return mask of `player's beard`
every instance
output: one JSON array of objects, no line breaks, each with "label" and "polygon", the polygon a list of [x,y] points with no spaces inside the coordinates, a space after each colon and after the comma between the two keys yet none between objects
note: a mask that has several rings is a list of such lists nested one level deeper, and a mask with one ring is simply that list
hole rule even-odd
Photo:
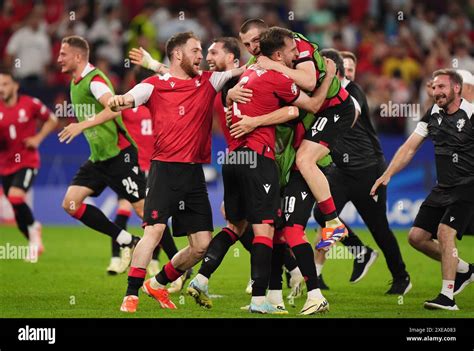
[{"label": "player's beard", "polygon": [[183,59],[180,64],[181,69],[188,75],[192,78],[196,76],[198,73],[195,71],[194,66],[190,59],[185,56],[183,56]]},{"label": "player's beard", "polygon": [[[449,93],[450,94],[446,96],[445,94],[440,94],[436,96],[435,97],[435,101],[440,108],[445,109],[454,101],[455,97],[454,89],[452,88],[451,88]],[[445,98],[445,103],[442,103],[442,104],[437,100],[441,97],[441,98]]]},{"label": "player's beard", "polygon": [[226,66],[224,62],[213,61],[212,63],[214,66],[213,72],[214,71],[219,72],[224,71],[226,70]]}]

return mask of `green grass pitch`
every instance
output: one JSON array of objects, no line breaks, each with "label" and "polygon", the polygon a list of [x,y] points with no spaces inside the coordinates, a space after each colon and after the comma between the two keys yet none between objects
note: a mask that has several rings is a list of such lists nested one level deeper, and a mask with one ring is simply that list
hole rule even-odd
[{"label": "green grass pitch", "polygon": [[[186,295],[173,294],[172,299],[178,306],[178,310],[162,310],[156,302],[142,293],[138,311],[133,315],[122,313],[119,309],[126,287],[127,274],[108,276],[105,271],[110,259],[110,239],[83,226],[71,227],[60,227],[48,226],[43,228],[43,235],[46,251],[37,264],[26,263],[21,260],[0,259],[0,316],[4,318],[223,318],[295,318],[306,298],[295,299],[295,308],[287,304],[288,316],[258,316],[238,309],[249,303],[250,298],[244,291],[250,275],[249,255],[239,243],[230,249],[223,263],[210,282],[210,293],[216,296],[213,309],[206,310],[196,305],[193,299]],[[330,313],[320,316],[303,316],[307,318],[451,318],[457,317],[474,318],[474,283],[455,298],[460,311],[430,311],[422,309],[424,299],[433,298],[438,294],[441,284],[440,264],[429,259],[409,246],[406,239],[407,231],[395,231],[413,284],[412,290],[404,297],[384,295],[391,279],[382,254],[378,259],[365,278],[357,284],[349,284],[352,267],[352,259],[328,259],[323,274],[330,290],[324,293],[330,304]],[[15,227],[0,226],[0,246],[13,245],[25,245],[26,241]],[[458,244],[459,255],[469,262],[474,262],[474,237],[466,236]],[[359,230],[362,240],[380,252],[369,233],[364,230]],[[177,239],[178,248],[186,246],[186,239]],[[166,263],[166,255],[162,252],[160,256],[161,264]],[[141,235],[141,229],[132,227],[131,232]],[[314,238],[314,229],[307,232],[310,238]],[[284,295],[290,292],[284,287]]]}]

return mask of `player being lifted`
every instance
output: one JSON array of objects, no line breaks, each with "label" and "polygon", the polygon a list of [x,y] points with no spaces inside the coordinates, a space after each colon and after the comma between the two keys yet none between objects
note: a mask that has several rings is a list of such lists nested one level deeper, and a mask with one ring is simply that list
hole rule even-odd
[{"label": "player being lifted", "polygon": [[[381,175],[386,168],[385,158],[378,137],[370,119],[367,100],[361,88],[354,81],[356,57],[351,53],[340,53],[333,49],[326,49],[321,51],[321,56],[331,58],[338,67],[338,78],[360,107],[361,113],[353,128],[339,139],[331,154],[334,161],[335,167],[328,167],[325,173],[331,188],[337,211],[341,212],[348,201],[352,201],[383,253],[393,279],[387,294],[404,295],[411,289],[411,283],[397,241],[389,226],[386,211],[386,188],[380,188],[374,197],[369,194],[374,181]],[[341,242],[355,255],[350,282],[355,283],[361,280],[375,261],[378,253],[362,243],[358,236],[354,233],[350,227],[346,226],[350,234]],[[315,255],[316,265],[322,282],[321,272],[325,261],[325,254],[317,249]],[[315,207],[314,216],[320,225],[324,226],[324,219],[322,213]],[[351,80],[345,78],[345,66],[350,70]]]},{"label": "player being lifted", "polygon": [[429,257],[441,262],[442,280],[442,289],[436,299],[425,301],[424,308],[432,309],[459,310],[453,297],[473,281],[474,267],[458,257],[455,238],[461,239],[474,213],[474,142],[473,105],[461,98],[462,86],[462,77],[453,69],[441,69],[433,73],[432,87],[435,104],[428,110],[411,135],[399,149],[382,176],[377,179],[371,190],[371,196],[375,195],[379,186],[388,184],[392,176],[404,168],[411,160],[425,139],[430,137],[434,143],[437,174],[437,183],[421,206],[408,236],[411,245]]},{"label": "player being lifted", "polygon": [[[18,95],[19,84],[9,70],[1,69],[0,74],[0,176],[4,193],[14,210],[15,220],[20,231],[29,241],[29,260],[35,261],[38,255],[44,251],[41,235],[41,224],[35,220],[31,209],[26,202],[26,195],[32,184],[40,166],[40,158],[38,147],[44,139],[57,125],[57,119],[51,111],[38,99],[25,95]],[[44,122],[40,130],[36,128],[38,120]]]},{"label": "player being lifted", "polygon": [[71,101],[77,118],[82,123],[73,123],[65,127],[59,134],[60,141],[68,143],[76,136],[73,132],[80,129],[79,125],[94,119],[94,115],[101,112],[109,116],[108,122],[88,129],[84,134],[90,148],[91,154],[89,158],[79,169],[67,190],[63,202],[63,207],[66,212],[89,227],[109,236],[122,246],[132,247],[138,242],[139,238],[133,236],[109,220],[102,211],[93,205],[85,204],[84,200],[89,196],[98,196],[108,186],[120,196],[128,200],[132,205],[137,214],[142,218],[143,212],[145,189],[145,178],[138,165],[137,149],[133,140],[129,135],[123,123],[121,116],[107,107],[107,102],[113,93],[113,88],[108,78],[98,69],[89,63],[89,47],[86,40],[78,36],[70,36],[63,39],[57,62],[61,67],[61,72],[70,74],[72,78],[70,88]]},{"label": "player being lifted", "polygon": [[[170,300],[166,285],[175,280],[200,260],[206,251],[212,235],[212,213],[207,193],[202,164],[210,162],[212,106],[216,94],[229,79],[242,73],[243,69],[221,72],[200,71],[199,66],[203,58],[200,41],[192,32],[176,33],[169,39],[166,46],[166,53],[170,61],[169,72],[161,76],[154,76],[137,85],[126,94],[115,96],[109,100],[109,106],[115,110],[120,110],[144,105],[148,107],[153,118],[153,127],[157,134],[148,181],[146,202],[144,212],[144,236],[135,249],[129,274],[128,287],[121,308],[125,312],[135,312],[138,304],[138,290],[143,284],[143,290],[158,301],[163,308],[176,309],[175,304]],[[189,245],[182,249],[164,267],[157,276],[145,281],[145,269],[151,258],[153,250],[160,241],[167,222],[172,216],[173,236],[188,236]],[[81,123],[71,131],[70,138],[74,137],[84,130],[103,123],[113,118],[113,114],[103,111],[93,119]]]}]

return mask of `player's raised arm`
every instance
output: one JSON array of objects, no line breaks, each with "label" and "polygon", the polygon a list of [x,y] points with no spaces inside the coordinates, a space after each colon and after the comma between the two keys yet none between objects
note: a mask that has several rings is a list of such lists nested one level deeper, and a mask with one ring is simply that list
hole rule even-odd
[{"label": "player's raised arm", "polygon": [[325,58],[326,62],[327,70],[326,76],[324,78],[322,83],[318,89],[316,89],[314,95],[310,97],[302,91],[299,97],[293,104],[310,112],[314,114],[320,109],[324,102],[333,79],[336,73],[336,65],[332,60]]},{"label": "player's raised arm", "polygon": [[138,49],[133,47],[129,52],[129,57],[132,63],[154,71],[159,74],[164,74],[169,72],[169,68],[164,64],[152,58],[152,56],[144,49],[141,47]]},{"label": "player's raised arm", "polygon": [[230,130],[231,137],[238,138],[253,131],[253,130],[258,127],[279,124],[285,123],[298,117],[299,113],[299,109],[294,106],[286,106],[277,110],[265,115],[254,117],[250,117],[243,115],[240,116],[241,120],[230,127],[231,131]]},{"label": "player's raised arm", "polygon": [[408,165],[412,159],[423,142],[427,135],[427,131],[422,129],[427,127],[425,126],[421,128],[419,123],[417,128],[405,142],[397,151],[385,172],[377,179],[372,188],[369,195],[375,195],[377,188],[381,185],[386,186],[389,182],[392,176],[397,173]]}]

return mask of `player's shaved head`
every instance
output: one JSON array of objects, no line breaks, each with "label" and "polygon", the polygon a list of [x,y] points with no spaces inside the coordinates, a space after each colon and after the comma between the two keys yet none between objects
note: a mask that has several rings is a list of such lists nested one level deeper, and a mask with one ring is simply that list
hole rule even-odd
[{"label": "player's shaved head", "polygon": [[62,44],[67,44],[71,47],[78,49],[83,55],[88,62],[89,57],[89,53],[90,51],[88,42],[83,38],[84,37],[73,35],[75,36],[69,36],[62,39]]},{"label": "player's shaved head", "polygon": [[240,28],[239,33],[246,34],[250,29],[257,28],[263,31],[268,29],[268,25],[261,19],[248,19],[242,24]]},{"label": "player's shaved head", "polygon": [[192,32],[182,32],[176,34],[169,38],[167,42],[166,43],[166,54],[170,62],[173,58],[173,54],[175,50],[175,49],[180,48],[185,45],[188,41],[190,39],[194,39],[198,41],[200,41],[200,39]]},{"label": "player's shaved head", "polygon": [[337,74],[342,78],[345,77],[345,72],[343,58],[339,51],[338,51],[334,49],[324,49],[320,51],[321,56],[331,59],[336,65],[337,70]]}]

